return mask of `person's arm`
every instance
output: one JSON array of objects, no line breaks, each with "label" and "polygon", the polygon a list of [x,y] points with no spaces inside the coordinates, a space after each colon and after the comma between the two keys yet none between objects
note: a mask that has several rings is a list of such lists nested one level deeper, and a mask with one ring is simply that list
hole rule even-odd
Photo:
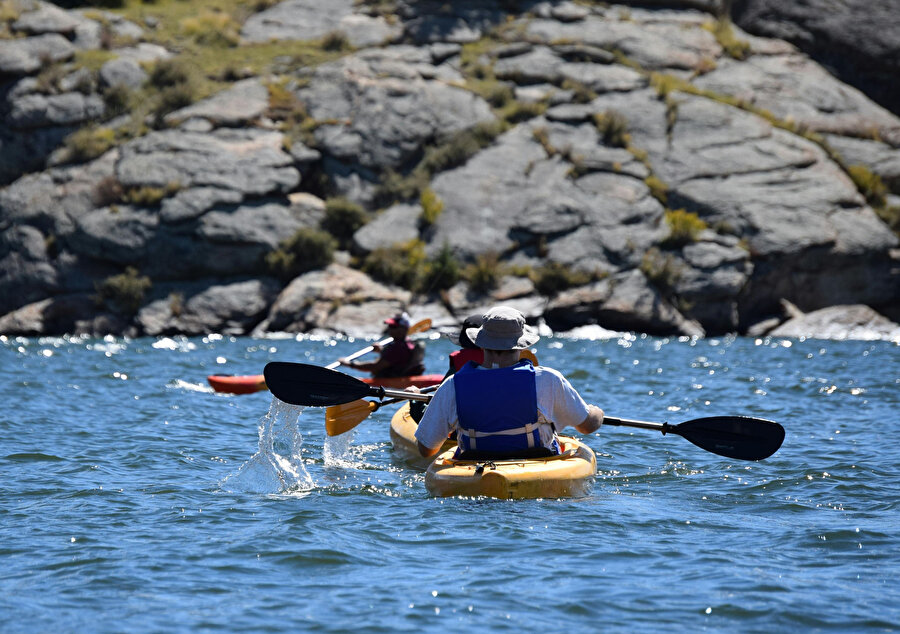
[{"label": "person's arm", "polygon": [[438,453],[443,443],[433,448],[423,445],[421,441],[417,441],[417,447],[419,452],[422,457],[432,457]]},{"label": "person's arm", "polygon": [[424,457],[431,457],[438,453],[441,447],[456,424],[455,388],[452,377],[444,381],[435,392],[415,432],[415,436],[419,453]]},{"label": "person's arm", "polygon": [[347,362],[342,362],[345,360],[340,360],[342,365],[361,371],[375,374],[386,368],[390,367],[390,363],[382,357],[375,362],[361,363],[353,361]]},{"label": "person's arm", "polygon": [[598,430],[601,426],[603,421],[604,413],[602,409],[595,405],[589,404],[588,406],[588,415],[581,423],[575,426],[575,429],[584,434],[589,434]]}]

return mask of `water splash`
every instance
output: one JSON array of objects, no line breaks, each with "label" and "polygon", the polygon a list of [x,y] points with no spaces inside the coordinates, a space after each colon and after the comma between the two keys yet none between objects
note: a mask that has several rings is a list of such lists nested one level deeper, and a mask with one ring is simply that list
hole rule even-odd
[{"label": "water splash", "polygon": [[303,492],[314,488],[315,484],[305,467],[301,458],[302,438],[297,421],[305,408],[284,403],[273,397],[270,407],[266,415],[261,418],[259,424],[259,450],[234,474],[227,476],[220,485],[223,490],[251,493],[273,494]]}]

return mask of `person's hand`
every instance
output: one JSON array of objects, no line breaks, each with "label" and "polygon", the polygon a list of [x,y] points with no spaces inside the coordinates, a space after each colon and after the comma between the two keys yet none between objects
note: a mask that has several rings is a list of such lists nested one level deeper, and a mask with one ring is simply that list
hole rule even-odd
[{"label": "person's hand", "polygon": [[404,391],[416,393],[421,393],[420,387],[412,385],[414,386],[409,386],[405,388],[404,387]]},{"label": "person's hand", "polygon": [[340,365],[344,366],[348,366],[351,364],[350,363],[346,357],[343,357],[338,359],[339,366]]},{"label": "person's hand", "polygon": [[373,351],[376,352],[381,352],[382,348],[382,346],[378,343],[374,343],[372,346]]}]

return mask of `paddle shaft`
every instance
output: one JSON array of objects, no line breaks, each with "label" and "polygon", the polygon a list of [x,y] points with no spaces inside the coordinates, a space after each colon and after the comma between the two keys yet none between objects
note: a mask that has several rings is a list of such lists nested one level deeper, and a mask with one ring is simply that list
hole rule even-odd
[{"label": "paddle shaft", "polygon": [[660,431],[664,435],[672,430],[675,427],[666,422],[662,423],[610,417],[605,415],[603,419],[603,424],[615,426],[623,426]]},{"label": "paddle shaft", "polygon": [[[374,345],[367,346],[367,347],[357,351],[346,357],[346,361],[351,361],[367,354],[375,349],[375,345],[384,346],[394,341],[392,337],[388,337],[379,341]],[[339,361],[335,361],[325,366],[328,369],[336,369],[341,365]]]}]

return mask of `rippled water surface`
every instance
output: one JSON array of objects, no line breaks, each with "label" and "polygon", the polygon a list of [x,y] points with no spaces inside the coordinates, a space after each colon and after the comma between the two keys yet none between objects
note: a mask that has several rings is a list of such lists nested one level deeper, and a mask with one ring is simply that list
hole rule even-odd
[{"label": "rippled water surface", "polygon": [[[606,340],[542,339],[536,349],[542,363],[562,370],[584,396],[614,416],[675,423],[705,415],[742,414],[779,420],[787,430],[785,445],[761,463],[740,462],[707,453],[675,435],[607,426],[587,439],[601,466],[589,498],[515,501],[429,498],[421,471],[393,458],[387,431],[392,408],[384,407],[346,436],[326,438],[323,410],[276,406],[268,392],[238,396],[211,393],[204,378],[211,373],[259,373],[269,359],[324,364],[366,345],[358,341],[211,339],[0,339],[0,632],[360,631],[385,632],[481,627],[486,631],[837,631],[897,631],[900,627],[900,511],[897,436],[900,431],[900,347],[891,343],[722,339],[692,341],[626,337]],[[428,371],[443,372],[451,344],[441,339],[428,343]]]}]

